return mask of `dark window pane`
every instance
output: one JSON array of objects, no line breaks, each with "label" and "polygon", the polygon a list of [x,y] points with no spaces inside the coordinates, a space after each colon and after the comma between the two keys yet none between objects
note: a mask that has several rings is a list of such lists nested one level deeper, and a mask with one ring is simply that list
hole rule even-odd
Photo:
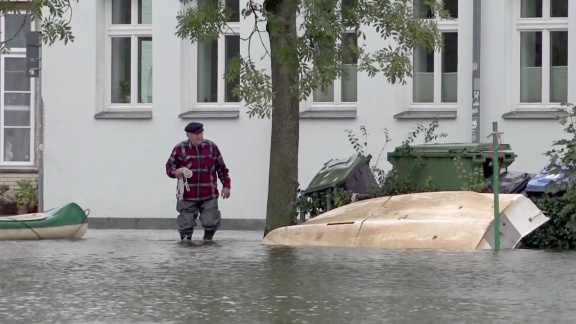
[{"label": "dark window pane", "polygon": [[452,18],[458,18],[458,1],[460,0],[443,0],[443,5],[445,10],[447,10]]},{"label": "dark window pane", "polygon": [[15,126],[31,126],[31,122],[30,107],[21,106],[23,107],[5,107],[4,116],[5,114],[4,127]]},{"label": "dark window pane", "polygon": [[25,106],[29,107],[30,105],[30,92],[24,93],[18,93],[4,92],[4,105],[7,106]]},{"label": "dark window pane", "polygon": [[457,98],[458,54],[458,33],[443,33],[443,38],[444,46],[442,52],[442,86],[441,90],[442,102],[457,102]]},{"label": "dark window pane", "polygon": [[138,103],[152,103],[152,37],[139,37],[138,42]]},{"label": "dark window pane", "polygon": [[550,13],[551,17],[568,17],[568,0],[549,0],[551,1],[550,6]]},{"label": "dark window pane", "polygon": [[[225,68],[227,71],[229,64],[230,60],[235,58],[239,58],[240,54],[240,36],[225,36],[225,58],[226,56]],[[225,95],[225,102],[240,102],[239,98],[233,94],[234,88],[239,84],[240,80],[240,76],[238,73],[237,79],[230,82],[226,82]]]},{"label": "dark window pane", "polygon": [[413,102],[420,103],[429,102],[434,102],[434,52],[421,47],[416,47],[414,51],[413,60],[413,68],[414,72],[413,77]]},{"label": "dark window pane", "polygon": [[551,50],[550,57],[550,102],[567,102],[567,91],[568,71],[567,67],[568,63],[568,31],[552,31],[550,34]]},{"label": "dark window pane", "polygon": [[542,10],[543,6],[542,4],[542,0],[521,0],[521,18],[538,18],[542,17]]},{"label": "dark window pane", "polygon": [[4,130],[4,161],[17,162],[30,162],[31,160],[30,151],[31,153],[31,135],[30,137],[31,129],[29,128],[7,128],[7,126]]},{"label": "dark window pane", "polygon": [[226,8],[230,10],[232,13],[229,19],[229,22],[238,22],[240,21],[240,17],[239,0],[225,0],[225,4]]},{"label": "dark window pane", "polygon": [[434,16],[430,7],[426,2],[426,0],[414,0],[413,3],[413,9],[414,17],[417,18],[433,18]]},{"label": "dark window pane", "polygon": [[4,39],[8,48],[26,48],[26,35],[31,29],[31,20],[29,15],[17,14],[7,14],[4,16],[5,24]]},{"label": "dark window pane", "polygon": [[542,102],[542,32],[530,32],[521,32],[520,45],[521,47],[520,56],[520,102]]},{"label": "dark window pane", "polygon": [[112,0],[112,24],[131,24],[131,0]]},{"label": "dark window pane", "polygon": [[138,0],[138,24],[152,24],[152,0]]},{"label": "dark window pane", "polygon": [[357,48],[357,35],[353,32],[349,33],[346,33],[342,39],[342,53],[343,68],[346,73],[347,74],[342,76],[341,85],[341,97],[342,102],[357,102],[357,56],[351,48]]},{"label": "dark window pane", "polygon": [[115,37],[111,39],[111,53],[112,57],[111,62],[111,103],[131,103],[131,39],[128,37]]},{"label": "dark window pane", "polygon": [[212,42],[198,43],[197,80],[197,102],[217,102],[218,66],[218,45],[217,41],[210,41]]},{"label": "dark window pane", "polygon": [[30,85],[31,79],[27,76],[26,69],[26,58],[20,58],[8,57],[10,58],[5,58],[4,63],[5,64],[4,69],[4,91],[30,91]]}]

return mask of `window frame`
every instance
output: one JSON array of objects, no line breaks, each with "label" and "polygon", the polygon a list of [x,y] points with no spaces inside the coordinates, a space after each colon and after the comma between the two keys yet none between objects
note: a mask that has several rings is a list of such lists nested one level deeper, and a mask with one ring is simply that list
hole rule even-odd
[{"label": "window frame", "polygon": [[[152,110],[154,99],[149,103],[138,103],[138,92],[139,75],[138,71],[139,55],[139,50],[138,37],[152,38],[152,47],[154,46],[153,31],[153,17],[151,24],[143,24],[133,23],[138,21],[138,0],[131,0],[131,24],[112,24],[112,0],[106,0],[104,9],[105,11],[105,47],[104,51],[105,55],[104,73],[105,79],[105,111],[125,111]],[[131,38],[130,55],[131,59],[130,66],[131,85],[130,88],[130,103],[112,103],[112,75],[111,71],[112,65],[112,38],[116,37]],[[155,89],[152,86],[152,94]]]},{"label": "window frame", "polygon": [[[243,100],[235,102],[225,102],[226,82],[224,77],[226,61],[226,51],[225,40],[226,36],[236,36],[241,37],[241,26],[242,16],[240,13],[240,18],[238,22],[227,22],[228,29],[219,35],[217,42],[218,53],[217,72],[218,79],[217,86],[217,102],[203,102],[198,100],[198,83],[199,78],[198,67],[199,47],[197,42],[190,44],[190,52],[189,56],[190,62],[190,82],[187,90],[190,94],[190,99],[191,107],[186,111],[203,110],[215,110],[230,111],[239,110]],[[219,0],[220,7],[225,7],[225,0]],[[241,7],[242,1],[238,1],[238,11],[241,12]],[[240,40],[240,53],[242,53],[242,40]]]},{"label": "window frame", "polygon": [[[406,78],[405,91],[405,102],[409,102],[408,110],[449,110],[451,111],[457,109],[458,104],[461,99],[458,94],[459,88],[457,89],[456,102],[442,102],[442,63],[444,48],[434,50],[434,97],[433,102],[414,102],[414,84],[413,80],[414,68],[414,51],[412,51],[411,59],[412,69],[412,77]],[[438,29],[441,34],[448,33],[455,33],[457,38],[457,49],[460,53],[459,13],[457,18],[446,19],[438,18],[434,18]],[[460,60],[458,61],[457,80],[460,78]],[[458,88],[460,86],[459,81],[457,81]],[[421,19],[432,19],[430,18],[418,18]],[[413,10],[416,5],[414,2]],[[460,10],[460,6],[459,4],[458,10]]]},{"label": "window frame", "polygon": [[[300,103],[300,118],[355,118],[357,114],[358,101],[360,96],[359,89],[359,85],[361,73],[357,70],[356,75],[357,85],[355,102],[346,102],[342,101],[342,78],[338,77],[333,80],[333,92],[334,100],[331,102],[326,102],[314,101],[314,96],[316,89],[313,89],[307,99]],[[361,46],[360,41],[357,36],[354,28],[347,27],[344,31],[343,35],[335,42],[341,43],[345,34],[352,34],[356,35],[356,43],[359,48]],[[314,61],[307,64],[313,65]],[[336,0],[341,3],[342,3],[342,0]],[[356,66],[358,70],[358,60]]]},{"label": "window frame", "polygon": [[[5,80],[5,58],[19,58],[26,59],[26,47],[15,47],[9,49],[9,53],[0,53],[0,121],[0,168],[10,168],[17,167],[31,168],[36,166],[36,109],[36,85],[35,78],[31,78],[25,75],[30,83],[30,126],[8,126],[8,128],[16,129],[21,128],[26,128],[30,129],[30,160],[26,162],[24,161],[5,161],[5,129],[6,129],[4,116],[5,110],[5,92],[4,88]],[[5,15],[0,16],[0,30],[1,34],[0,39],[4,40],[5,34]],[[24,9],[12,14],[21,14],[30,16],[27,10]],[[30,18],[31,31],[36,31],[36,26],[34,21]]]},{"label": "window frame", "polygon": [[[567,73],[569,73],[570,53],[569,17],[550,17],[550,0],[542,0],[542,17],[530,18],[521,18],[521,10],[522,0],[514,1],[512,10],[513,16],[513,57],[512,61],[513,81],[513,101],[516,109],[535,109],[542,110],[560,107],[560,102],[551,102],[550,99],[550,59],[551,53],[550,32],[559,31],[563,31],[568,33],[567,41],[568,58]],[[520,66],[521,62],[521,32],[542,32],[542,78],[541,101],[532,103],[528,102],[521,102],[521,70]],[[570,10],[567,11],[569,16]],[[567,88],[569,89],[567,80]]]},{"label": "window frame", "polygon": [[[354,109],[357,107],[358,99],[358,76],[361,74],[356,70],[357,88],[357,92],[356,101],[350,101],[350,102],[341,100],[343,96],[342,91],[342,78],[340,77],[335,78],[332,83],[333,91],[333,101],[314,101],[314,94],[316,90],[313,90],[308,98],[308,103],[311,109],[318,108],[337,108]],[[346,28],[339,41],[337,39],[337,43],[341,44],[346,34],[352,34],[356,37],[356,41],[358,44],[358,38],[354,29],[352,28]],[[358,69],[358,60],[355,65]],[[347,64],[341,63],[345,66]]]}]

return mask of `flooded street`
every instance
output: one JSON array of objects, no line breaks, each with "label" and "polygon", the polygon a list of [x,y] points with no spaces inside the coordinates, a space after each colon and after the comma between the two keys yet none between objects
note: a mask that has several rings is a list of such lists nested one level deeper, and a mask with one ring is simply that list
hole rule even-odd
[{"label": "flooded street", "polygon": [[200,241],[202,231],[195,233],[195,244],[179,244],[176,231],[92,230],[81,241],[0,242],[0,323],[316,323],[424,323],[457,322],[477,323],[520,322],[538,323],[569,322],[576,317],[576,253],[520,250],[495,253],[491,251],[456,252],[452,251],[398,251],[330,248],[287,248],[261,245],[262,232],[219,231],[214,242],[205,244]]}]

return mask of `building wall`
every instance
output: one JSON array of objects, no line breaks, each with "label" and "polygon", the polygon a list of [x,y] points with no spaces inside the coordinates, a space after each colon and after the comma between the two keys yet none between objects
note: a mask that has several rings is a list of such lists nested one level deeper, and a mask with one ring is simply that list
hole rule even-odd
[{"label": "building wall", "polygon": [[10,196],[11,195],[15,194],[18,188],[17,181],[24,179],[36,180],[37,178],[37,173],[3,173],[1,174],[0,175],[0,183],[8,185],[11,189],[9,192]]},{"label": "building wall", "polygon": [[[95,119],[95,115],[104,111],[104,33],[102,1],[75,3],[72,25],[76,40],[69,45],[59,44],[43,49],[43,95],[46,109],[45,202],[47,208],[73,201],[91,210],[91,218],[159,218],[174,219],[176,181],[165,176],[164,165],[174,145],[185,138],[184,127],[191,119],[178,118],[190,105],[190,88],[188,65],[189,46],[175,36],[176,14],[180,8],[177,1],[153,2],[153,54],[154,78],[152,119]],[[386,78],[358,75],[358,109],[354,118],[301,118],[299,177],[300,186],[304,189],[328,159],[346,157],[353,153],[344,130],[353,130],[359,135],[362,124],[369,132],[369,151],[376,157],[384,143],[383,129],[387,128],[393,140],[385,150],[390,151],[401,142],[417,122],[428,124],[430,119],[403,119],[394,117],[407,110],[410,88],[386,83]],[[499,0],[484,0],[483,4],[482,57],[482,103],[480,135],[484,141],[491,131],[493,121],[498,121],[505,140],[519,154],[512,170],[537,172],[547,160],[542,154],[561,133],[556,120],[505,120],[500,116],[514,109],[511,96],[511,78],[507,69],[513,63],[509,35],[501,28],[511,31],[510,6]],[[230,169],[232,180],[231,199],[219,201],[223,217],[229,219],[261,219],[265,218],[269,162],[270,120],[248,117],[243,106],[237,118],[194,118],[205,124],[205,136],[218,144]],[[441,130],[450,134],[443,142],[471,142],[472,36],[472,10],[470,1],[460,5],[459,13],[458,102],[455,112],[458,117],[440,120]],[[243,21],[242,36],[247,36],[252,27],[250,21]],[[259,57],[263,51],[257,42],[253,42],[253,57]],[[570,90],[574,88],[574,68],[571,62]],[[385,169],[391,168],[384,155],[380,165]],[[383,44],[375,41],[368,49],[379,49]],[[242,42],[242,53],[247,54],[247,44]],[[377,39],[375,32],[371,32],[368,39]]]}]

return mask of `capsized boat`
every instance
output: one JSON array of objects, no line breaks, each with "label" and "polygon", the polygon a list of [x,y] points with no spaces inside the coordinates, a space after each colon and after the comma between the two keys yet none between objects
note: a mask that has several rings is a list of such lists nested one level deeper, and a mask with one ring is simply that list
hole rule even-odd
[{"label": "capsized boat", "polygon": [[84,210],[76,203],[70,203],[60,207],[54,208],[41,213],[35,213],[0,217],[0,240],[30,240],[53,239],[77,239],[82,238],[87,231],[88,225],[87,218],[90,211]]},{"label": "capsized boat", "polygon": [[[298,225],[277,228],[266,235],[262,243],[269,245],[355,247],[401,249],[494,249],[494,215],[493,194],[464,191],[445,191],[407,194],[381,197],[360,201],[331,210]],[[549,218],[528,198],[521,194],[499,194],[500,249],[518,249],[522,238],[547,222]]]}]

